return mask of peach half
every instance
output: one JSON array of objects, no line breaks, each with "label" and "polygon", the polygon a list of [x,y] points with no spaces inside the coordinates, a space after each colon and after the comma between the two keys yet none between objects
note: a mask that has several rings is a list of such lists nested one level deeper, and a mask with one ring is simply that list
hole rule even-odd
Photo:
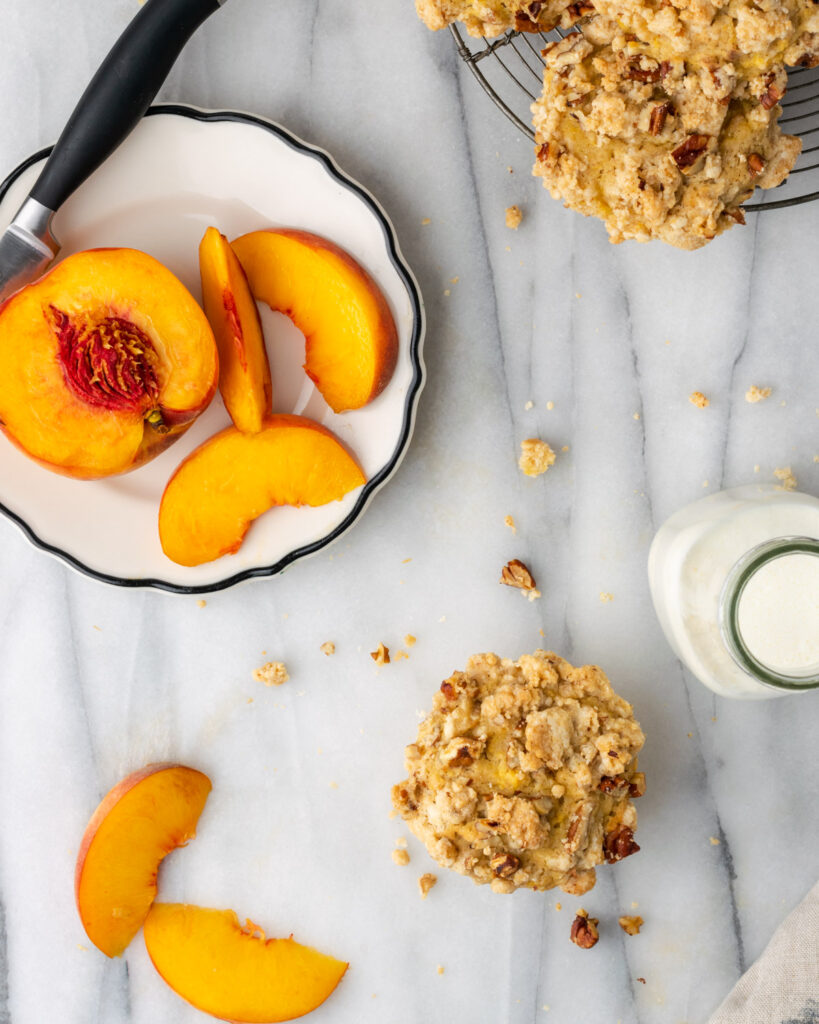
[{"label": "peach half", "polygon": [[291,939],[266,939],[264,932],[249,920],[243,928],[233,910],[216,910],[188,905],[155,903],[145,920],[144,937],[148,953],[159,974],[176,993],[195,1007],[218,1018],[238,1024],[268,1024],[300,1017],[322,1004],[338,985],[348,965]]},{"label": "peach half", "polygon": [[349,253],[318,235],[296,229],[272,229],[246,233],[231,244],[246,274],[254,298],[289,316],[306,337],[305,371],[334,412],[360,408],[375,398],[385,388],[394,371],[398,350],[398,335],[387,301],[377,284]]},{"label": "peach half", "polygon": [[199,257],[204,309],[214,333],[219,352],[220,368],[219,386],[227,411],[237,428],[247,434],[261,431],[263,419],[272,412],[272,391],[270,370],[257,307],[248,285],[246,276],[227,240],[216,228],[209,227],[200,243]]},{"label": "peach half", "polygon": [[120,955],[140,928],[157,893],[157,876],[160,863],[167,854],[194,837],[196,825],[211,788],[210,780],[202,772],[177,764],[155,764],[129,775],[107,794],[91,818],[82,839],[75,870],[75,896],[80,917],[90,940],[109,957]]},{"label": "peach half", "polygon": [[159,534],[164,553],[176,563],[187,566],[199,565],[238,550],[252,522],[270,508],[277,505],[320,506],[339,499],[365,482],[366,477],[356,461],[329,430],[309,419],[292,415],[271,415],[260,432],[246,435],[232,426],[206,441],[183,461],[170,480],[162,497],[159,513]]},{"label": "peach half", "polygon": [[0,307],[0,427],[17,446],[47,468],[77,478],[97,478],[125,472],[156,456],[183,432],[209,404],[218,382],[218,357],[213,334],[204,313],[182,283],[153,257],[133,249],[95,249],[70,255],[39,280],[17,292]]}]

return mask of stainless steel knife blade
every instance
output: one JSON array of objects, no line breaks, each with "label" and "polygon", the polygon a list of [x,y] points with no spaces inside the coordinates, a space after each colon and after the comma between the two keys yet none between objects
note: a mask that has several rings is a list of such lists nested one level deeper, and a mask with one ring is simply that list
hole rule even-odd
[{"label": "stainless steel knife blade", "polygon": [[11,223],[0,238],[0,303],[5,302],[13,293],[43,275],[58,253],[60,248],[51,231],[52,211],[29,196],[25,201]]}]

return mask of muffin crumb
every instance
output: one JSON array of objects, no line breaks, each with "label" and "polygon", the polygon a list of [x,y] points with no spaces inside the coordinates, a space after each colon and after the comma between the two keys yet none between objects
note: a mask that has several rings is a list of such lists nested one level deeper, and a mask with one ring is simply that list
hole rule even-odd
[{"label": "muffin crumb", "polygon": [[633,916],[622,916],[618,918],[618,924],[625,933],[631,936],[639,934],[641,928],[644,922],[642,916],[637,915]]},{"label": "muffin crumb", "polygon": [[390,663],[390,655],[389,648],[384,645],[383,642],[380,642],[376,651],[370,652],[371,658],[380,666]]},{"label": "muffin crumb", "polygon": [[521,454],[518,465],[524,474],[531,477],[536,477],[546,472],[554,463],[556,459],[556,454],[547,442],[537,438],[530,438],[521,442]]},{"label": "muffin crumb", "polygon": [[709,400],[701,391],[694,391],[689,396],[689,402],[697,407],[702,409],[707,407],[711,404]]},{"label": "muffin crumb", "polygon": [[437,876],[432,873],[424,873],[418,880],[418,885],[420,893],[422,899],[426,899],[431,890],[437,882]]},{"label": "muffin crumb", "polygon": [[332,656],[335,652],[335,643],[328,641],[320,645],[320,651],[327,656]]},{"label": "muffin crumb", "polygon": [[410,862],[410,855],[406,849],[397,848],[392,851],[392,861],[398,866],[407,866]]},{"label": "muffin crumb", "polygon": [[507,208],[505,212],[505,221],[507,228],[515,230],[519,227],[522,221],[522,212],[518,205],[512,205]]},{"label": "muffin crumb", "polygon": [[771,395],[772,391],[771,387],[760,388],[756,385],[752,385],[745,394],[745,400],[750,403],[757,403],[766,399]]},{"label": "muffin crumb", "polygon": [[773,475],[782,482],[778,485],[779,489],[787,491],[792,491],[796,489],[797,485],[797,480],[790,466],[773,469]]},{"label": "muffin crumb", "polygon": [[289,680],[289,675],[286,667],[283,662],[269,662],[253,671],[253,677],[255,681],[264,683],[266,687],[275,686],[280,686]]}]

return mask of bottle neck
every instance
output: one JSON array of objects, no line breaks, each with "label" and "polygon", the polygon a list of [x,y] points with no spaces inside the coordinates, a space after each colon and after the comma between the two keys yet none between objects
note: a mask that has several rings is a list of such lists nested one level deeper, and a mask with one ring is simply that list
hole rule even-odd
[{"label": "bottle neck", "polygon": [[[756,638],[750,634],[743,636],[743,624],[748,631],[748,615],[743,615],[743,599],[747,602],[751,601],[753,592],[765,575],[771,577],[772,563],[788,556],[804,556],[816,558],[819,566],[819,539],[804,537],[782,537],[765,542],[750,550],[737,561],[730,571],[722,588],[719,606],[720,631],[727,650],[738,666],[758,682],[779,690],[802,691],[819,687],[819,664],[812,656],[804,666],[798,662],[783,669],[781,664],[766,663]],[[773,612],[783,610],[786,595],[770,590],[765,597]],[[763,605],[761,617],[757,608],[756,622],[766,619]],[[770,628],[776,629],[772,614]],[[767,567],[766,574],[758,576]],[[808,650],[812,649],[808,638]]]}]

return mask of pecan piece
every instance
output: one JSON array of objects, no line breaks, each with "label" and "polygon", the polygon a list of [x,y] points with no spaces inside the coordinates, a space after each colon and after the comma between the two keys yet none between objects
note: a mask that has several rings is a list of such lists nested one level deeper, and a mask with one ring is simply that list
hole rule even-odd
[{"label": "pecan piece", "polygon": [[644,922],[642,917],[638,915],[636,916],[622,916],[618,918],[618,924],[625,933],[631,936],[639,934],[640,929]]},{"label": "pecan piece", "polygon": [[784,91],[775,82],[775,73],[771,72],[765,79],[766,90],[760,97],[760,102],[764,109],[769,110],[773,108],[784,96]]},{"label": "pecan piece", "polygon": [[547,164],[555,163],[559,158],[561,151],[558,145],[554,142],[548,142],[541,145],[537,151],[537,160],[542,163]]},{"label": "pecan piece", "polygon": [[608,863],[614,863],[640,850],[639,845],[635,842],[632,829],[624,825],[622,825],[605,835],[603,845],[605,858]]},{"label": "pecan piece", "polygon": [[497,855],[490,860],[490,866],[495,876],[501,878],[509,878],[516,872],[520,864],[519,858],[510,853]]},{"label": "pecan piece", "polygon": [[761,156],[757,153],[750,153],[747,158],[747,162],[749,169],[754,177],[758,176],[765,170],[765,162]]},{"label": "pecan piece", "polygon": [[456,700],[456,694],[455,689],[451,682],[447,681],[442,682],[440,686],[440,690],[447,700]]},{"label": "pecan piece", "polygon": [[661,133],[669,113],[673,114],[673,105],[669,102],[664,102],[653,107],[651,111],[649,123],[649,130],[651,134],[655,136]]},{"label": "pecan piece", "polygon": [[536,585],[535,581],[530,572],[524,563],[517,559],[512,559],[503,568],[500,583],[523,590],[531,590],[535,589]]},{"label": "pecan piece", "polygon": [[595,9],[593,5],[585,0],[580,0],[569,5],[567,12],[571,25],[581,19],[594,13]]},{"label": "pecan piece", "polygon": [[515,27],[517,31],[531,32],[541,30],[546,30],[548,27],[538,25],[538,20],[543,4],[543,0],[533,0],[528,4],[515,16]]},{"label": "pecan piece", "polygon": [[589,918],[587,912],[581,908],[578,912],[571,926],[570,937],[571,941],[581,948],[585,949],[589,949],[596,945],[599,939],[598,923],[598,919]]},{"label": "pecan piece", "polygon": [[708,136],[694,133],[688,136],[671,154],[677,166],[682,170],[690,169],[699,159],[707,147],[709,140]]},{"label": "pecan piece", "polygon": [[450,767],[466,767],[474,764],[474,758],[468,745],[463,745],[458,747],[451,757],[447,762]]},{"label": "pecan piece", "polygon": [[740,206],[732,209],[725,209],[725,214],[730,217],[739,224],[745,225],[746,223],[744,212]]},{"label": "pecan piece", "polygon": [[629,796],[636,799],[642,797],[646,790],[645,775],[641,772],[635,772],[632,777],[629,783]]},{"label": "pecan piece", "polygon": [[603,776],[600,781],[598,788],[601,792],[610,793],[615,791],[628,785],[626,778],[622,774],[617,776]]},{"label": "pecan piece", "polygon": [[[643,83],[655,83],[660,81],[663,76],[663,65],[650,58],[636,57],[631,59],[628,63],[625,74],[626,79]],[[646,67],[640,66],[643,60],[649,65]]]}]

